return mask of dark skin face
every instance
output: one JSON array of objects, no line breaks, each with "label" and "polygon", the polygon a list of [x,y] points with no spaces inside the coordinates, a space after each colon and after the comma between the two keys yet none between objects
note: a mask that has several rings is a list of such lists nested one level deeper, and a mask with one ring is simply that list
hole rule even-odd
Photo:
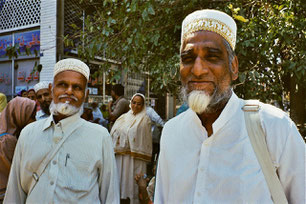
[{"label": "dark skin face", "polygon": [[[224,92],[229,88],[232,81],[237,79],[238,75],[238,60],[235,56],[231,63],[232,67],[232,71],[230,71],[227,51],[221,36],[213,32],[205,31],[199,31],[187,36],[183,43],[181,54],[180,72],[181,76],[182,84],[187,87],[188,93],[194,90],[201,90],[212,96],[218,86],[218,91]],[[222,109],[212,113],[208,114],[204,112],[199,116],[209,135],[212,135],[212,124],[218,117],[223,109]]]},{"label": "dark skin face", "polygon": [[[64,103],[69,100],[69,104],[74,106],[78,108],[83,104],[85,98],[88,93],[88,90],[86,94],[85,95],[87,81],[85,77],[81,74],[77,72],[73,71],[63,71],[58,74],[54,77],[53,98],[54,103],[56,104],[62,102],[60,103]],[[64,115],[59,114],[58,116],[53,116],[57,123],[58,121],[63,119],[69,117]],[[49,87],[49,91],[53,90],[52,89],[52,85],[50,83]],[[64,94],[68,96],[67,97],[61,98],[59,97]],[[77,98],[77,100],[75,100],[70,96],[73,96]]]},{"label": "dark skin face", "polygon": [[34,91],[32,90],[28,92],[27,95],[28,98],[35,101],[36,99],[36,95]]},{"label": "dark skin face", "polygon": [[23,92],[22,92],[21,96],[23,97],[27,97],[27,92],[25,91]]},{"label": "dark skin face", "polygon": [[131,108],[133,112],[134,116],[135,115],[141,112],[144,106],[144,102],[142,97],[140,96],[135,96],[132,101],[131,104]]},{"label": "dark skin face", "polygon": [[49,89],[45,88],[47,89],[42,89],[38,91],[37,90],[36,96],[38,103],[39,101],[40,106],[45,113],[50,114],[49,111],[49,107],[51,103],[52,99],[51,93],[50,93]]}]

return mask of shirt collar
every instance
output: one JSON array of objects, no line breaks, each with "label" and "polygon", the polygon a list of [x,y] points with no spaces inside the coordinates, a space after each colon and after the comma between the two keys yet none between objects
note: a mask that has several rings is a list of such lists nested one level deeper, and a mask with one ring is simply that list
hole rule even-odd
[{"label": "shirt collar", "polygon": [[217,119],[213,124],[213,132],[214,134],[220,129],[224,126],[225,122],[226,123],[233,117],[237,114],[237,110],[238,110],[240,106],[240,102],[238,97],[232,90],[232,94],[224,109],[223,109],[221,113]]},{"label": "shirt collar", "polygon": [[[77,128],[79,127],[83,120],[80,117],[79,113],[77,113],[73,115],[61,120],[56,124],[59,126],[60,126],[65,135],[68,134],[69,134]],[[45,122],[43,126],[43,130],[45,130],[52,126],[53,125],[55,125],[55,122],[53,118],[53,114],[51,114],[47,119]]]},{"label": "shirt collar", "polygon": [[[223,109],[221,113],[217,119],[213,124],[212,126],[213,130],[213,134],[214,134],[223,127],[225,123],[229,121],[237,112],[237,108],[238,110],[241,105],[238,97],[232,90],[232,94],[224,109]],[[202,129],[203,127],[205,131],[205,129],[203,126],[201,121],[197,114],[190,108],[186,111],[186,115],[188,115],[193,118],[194,118],[194,121],[197,126]]]}]

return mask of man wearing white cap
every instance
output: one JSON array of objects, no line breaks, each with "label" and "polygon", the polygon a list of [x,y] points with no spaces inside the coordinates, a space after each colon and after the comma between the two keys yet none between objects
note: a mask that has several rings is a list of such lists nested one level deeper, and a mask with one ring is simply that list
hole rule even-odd
[{"label": "man wearing white cap", "polygon": [[56,63],[54,70],[54,74],[53,85],[49,84],[49,88],[52,93],[53,100],[50,106],[51,117],[40,120],[25,127],[21,133],[16,147],[6,193],[4,203],[119,203],[119,188],[115,161],[111,138],[107,130],[103,126],[88,122],[80,118],[82,111],[85,98],[88,93],[87,88],[87,82],[89,78],[89,68],[86,64],[79,60],[73,59],[65,59]]},{"label": "man wearing white cap", "polygon": [[44,81],[37,83],[34,87],[34,89],[36,94],[36,98],[39,104],[41,109],[36,113],[36,120],[38,120],[46,118],[50,116],[50,112],[49,109],[52,99],[51,93],[49,89],[49,83],[45,81]]},{"label": "man wearing white cap", "polygon": [[[180,71],[184,94],[190,108],[183,113],[167,122],[162,132],[155,193],[154,203],[274,203],[305,203],[305,144],[295,125],[286,113],[268,104],[245,101],[241,99],[232,91],[231,83],[238,78],[238,61],[234,52],[237,28],[234,20],[225,13],[214,10],[200,10],[192,13],[185,18],[182,25],[180,67]],[[255,143],[259,141],[264,143]]]}]

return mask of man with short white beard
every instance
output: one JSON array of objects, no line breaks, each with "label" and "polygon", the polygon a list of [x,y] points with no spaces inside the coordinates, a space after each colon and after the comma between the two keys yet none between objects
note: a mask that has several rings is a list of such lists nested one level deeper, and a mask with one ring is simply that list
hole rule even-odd
[{"label": "man with short white beard", "polygon": [[54,76],[53,85],[49,84],[49,89],[52,94],[53,100],[50,106],[50,116],[25,127],[21,133],[17,145],[14,156],[6,193],[4,203],[119,203],[119,188],[115,161],[111,138],[109,134],[105,128],[99,125],[88,122],[80,118],[83,110],[83,103],[88,93],[87,86],[90,71],[88,66],[80,60],[74,59],[65,59],[56,63],[54,70]]},{"label": "man with short white beard", "polygon": [[[295,125],[286,113],[268,104],[260,103],[256,107],[261,120],[253,121],[251,125],[259,123],[264,133],[261,138],[266,141],[268,150],[266,156],[273,160],[269,163],[271,170],[269,174],[263,173],[267,168],[263,165],[258,149],[251,140],[251,135],[259,135],[259,129],[253,134],[249,134],[246,124],[243,108],[246,102],[238,97],[233,91],[231,85],[233,80],[238,78],[238,61],[234,51],[236,39],[236,23],[231,17],[224,13],[216,10],[199,10],[188,15],[183,21],[182,28],[180,58],[180,73],[183,86],[182,93],[190,108],[183,113],[167,122],[163,129],[161,140],[155,191],[154,203],[160,204],[173,203],[272,203],[305,203],[305,144]],[[276,191],[276,186],[270,185],[271,178],[269,176],[272,171],[280,188]],[[274,192],[282,197],[281,202]],[[259,151],[265,147],[260,146]]]}]

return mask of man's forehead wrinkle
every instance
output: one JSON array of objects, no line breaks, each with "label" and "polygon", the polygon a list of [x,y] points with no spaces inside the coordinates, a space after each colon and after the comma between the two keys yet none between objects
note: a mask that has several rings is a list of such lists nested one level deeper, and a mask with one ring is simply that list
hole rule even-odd
[{"label": "man's forehead wrinkle", "polygon": [[222,53],[222,52],[221,48],[213,43],[209,42],[202,42],[204,43],[200,43],[201,47],[197,46],[195,46],[195,43],[187,43],[182,51],[182,52],[186,53],[190,52],[194,52],[192,51],[196,49],[206,50],[210,52],[218,53]]}]

